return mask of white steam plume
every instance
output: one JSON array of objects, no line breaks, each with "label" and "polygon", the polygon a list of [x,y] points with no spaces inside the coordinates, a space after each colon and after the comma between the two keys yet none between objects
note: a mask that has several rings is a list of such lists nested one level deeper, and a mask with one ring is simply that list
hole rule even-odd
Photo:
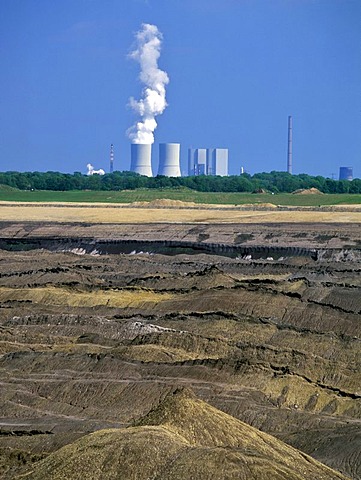
[{"label": "white steam plume", "polygon": [[88,169],[87,175],[95,175],[93,174],[104,175],[105,173],[105,171],[103,169],[95,170],[92,164],[88,163],[87,165],[87,169]]},{"label": "white steam plume", "polygon": [[126,131],[132,143],[141,144],[152,144],[154,141],[154,131],[157,127],[156,116],[162,114],[167,105],[165,94],[165,87],[169,82],[169,78],[166,72],[159,69],[157,64],[160,54],[162,39],[162,34],[155,25],[147,24],[142,24],[142,29],[136,35],[137,48],[128,55],[140,64],[141,71],[139,77],[144,86],[142,94],[142,98],[138,101],[131,97],[129,100],[129,106],[142,118],[131,127]]}]

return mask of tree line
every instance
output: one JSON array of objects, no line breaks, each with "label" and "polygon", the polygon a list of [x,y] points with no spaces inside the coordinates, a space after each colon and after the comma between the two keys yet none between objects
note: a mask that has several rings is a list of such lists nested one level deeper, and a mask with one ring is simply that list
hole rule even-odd
[{"label": "tree line", "polygon": [[229,176],[225,177],[215,176],[165,177],[166,176],[148,177],[142,176],[132,172],[115,172],[103,175],[85,175],[79,172],[71,174],[56,172],[20,172],[11,171],[7,172],[0,172],[0,183],[22,190],[45,190],[60,191],[83,190],[103,190],[107,191],[132,190],[140,188],[158,189],[163,188],[185,188],[202,192],[249,192],[266,191],[276,193],[289,193],[299,189],[316,188],[324,193],[361,193],[361,179],[355,179],[351,181],[342,180],[340,181],[320,176],[310,176],[306,174],[292,175],[286,172],[257,173],[252,176],[246,173],[238,176]]}]

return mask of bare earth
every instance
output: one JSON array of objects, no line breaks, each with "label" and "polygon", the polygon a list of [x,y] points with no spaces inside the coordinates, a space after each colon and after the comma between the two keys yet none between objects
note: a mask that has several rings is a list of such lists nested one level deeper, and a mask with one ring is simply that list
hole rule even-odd
[{"label": "bare earth", "polygon": [[235,208],[162,203],[130,206],[62,205],[0,205],[0,476],[6,480],[21,478],[45,480],[68,479],[165,479],[252,478],[259,480],[361,479],[361,213],[358,208],[281,210],[273,206]]}]

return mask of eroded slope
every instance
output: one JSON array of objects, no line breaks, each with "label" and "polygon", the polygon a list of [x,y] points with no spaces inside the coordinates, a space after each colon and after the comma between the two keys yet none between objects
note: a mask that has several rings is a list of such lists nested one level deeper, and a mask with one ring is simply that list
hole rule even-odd
[{"label": "eroded slope", "polygon": [[[361,411],[360,372],[360,264],[356,256],[336,261],[328,255],[318,260],[292,257],[279,260],[228,258],[212,255],[117,255],[97,256],[43,251],[0,252],[0,332],[0,368],[3,387],[0,392],[1,423],[0,450],[3,460],[3,477],[11,479],[18,472],[31,468],[31,463],[88,433],[105,428],[121,428],[132,425],[151,411],[171,392],[179,386],[191,386],[196,395],[221,410],[263,431],[274,435],[355,479],[360,477],[360,415]],[[347,240],[357,244],[357,237]]]},{"label": "eroded slope", "polygon": [[322,480],[346,479],[347,478],[277,440],[197,399],[190,391],[176,390],[167,395],[164,400],[134,427],[116,430],[102,430],[82,438],[74,443],[64,447],[36,465],[33,471],[25,477],[35,480],[74,480],[86,478],[108,480],[122,478],[144,480],[151,478],[164,480],[171,479],[223,479],[296,480],[315,478]]}]

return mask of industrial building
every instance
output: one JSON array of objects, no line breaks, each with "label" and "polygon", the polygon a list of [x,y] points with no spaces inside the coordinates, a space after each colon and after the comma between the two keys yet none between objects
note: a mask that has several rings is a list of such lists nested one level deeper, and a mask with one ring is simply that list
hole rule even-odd
[{"label": "industrial building", "polygon": [[[181,176],[180,165],[180,143],[161,143],[159,146],[159,160],[158,175],[161,175],[171,177],[177,177]],[[152,144],[131,144],[131,162],[130,171],[150,177],[153,176],[152,169]]]},{"label": "industrial building", "polygon": [[352,181],[353,179],[353,168],[351,167],[340,167],[339,172],[339,180],[345,180]]},{"label": "industrial building", "polygon": [[[197,175],[211,175],[228,176],[228,149],[220,148],[199,148],[195,149],[189,149],[188,156],[188,173],[190,176]],[[180,143],[161,143],[159,146],[159,158],[158,175],[170,177],[177,177],[181,176],[180,161]],[[131,146],[131,162],[130,171],[150,177],[153,176],[152,169],[152,144],[137,144],[133,143]]]},{"label": "industrial building", "polygon": [[151,163],[151,150],[152,144],[139,144],[131,143],[131,162],[130,171],[146,176],[151,177],[153,176],[152,172]]},{"label": "industrial building", "polygon": [[211,175],[228,176],[228,149],[215,148],[213,149],[208,149],[207,153],[208,165],[208,174]]},{"label": "industrial building", "polygon": [[202,148],[194,149],[190,148],[188,151],[188,176],[201,175],[211,175],[228,176],[228,149],[220,148],[207,148],[209,149]]},{"label": "industrial building", "polygon": [[180,165],[180,143],[160,143],[159,146],[159,160],[158,175],[161,175],[171,177],[177,177],[181,176]]}]

